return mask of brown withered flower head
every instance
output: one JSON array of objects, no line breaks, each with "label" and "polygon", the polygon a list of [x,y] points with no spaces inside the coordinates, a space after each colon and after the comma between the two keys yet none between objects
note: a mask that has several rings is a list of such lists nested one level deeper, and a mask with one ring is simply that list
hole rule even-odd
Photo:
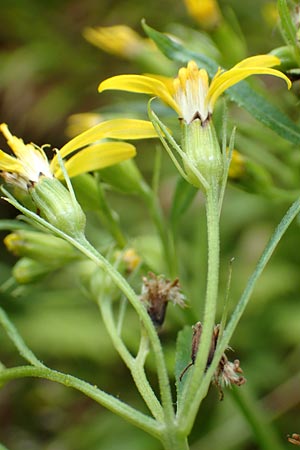
[{"label": "brown withered flower head", "polygon": [[295,445],[300,446],[300,435],[296,433],[294,433],[290,436],[289,434],[287,437],[288,441],[291,443]]},{"label": "brown withered flower head", "polygon": [[[223,389],[225,387],[229,387],[234,384],[240,386],[246,382],[246,379],[241,375],[243,372],[240,366],[240,362],[237,359],[233,362],[229,361],[225,353],[223,353],[213,377],[212,382],[219,390],[220,401],[224,398]],[[201,322],[197,322],[193,327],[191,362],[182,372],[179,378],[181,380],[186,372],[195,362],[201,338],[202,330],[202,326]],[[219,334],[220,326],[219,324],[214,326],[211,344],[206,365],[206,370],[208,369],[213,359],[217,345]]]},{"label": "brown withered flower head", "polygon": [[173,304],[185,307],[184,295],[180,291],[180,284],[178,278],[173,281],[168,280],[162,275],[156,275],[150,271],[147,277],[143,277],[143,281],[142,290],[140,298],[145,305],[148,313],[152,321],[157,328],[163,324],[167,308],[168,302],[172,302]]}]

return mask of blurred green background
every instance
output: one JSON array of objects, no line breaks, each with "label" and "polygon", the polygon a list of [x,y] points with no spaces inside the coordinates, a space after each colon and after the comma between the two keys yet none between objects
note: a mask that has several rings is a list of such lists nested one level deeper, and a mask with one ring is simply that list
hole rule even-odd
[{"label": "blurred green background", "polygon": [[[28,141],[60,147],[68,138],[65,132],[70,114],[106,110],[116,100],[125,102],[132,98],[127,94],[97,94],[97,83],[109,76],[122,73],[138,73],[142,70],[136,62],[110,55],[91,45],[82,36],[83,27],[126,24],[142,34],[141,18],[158,30],[176,33],[194,49],[207,46],[200,27],[188,14],[183,1],[156,0],[146,3],[136,0],[68,0],[1,0],[0,57],[0,120],[7,123],[14,134]],[[292,225],[272,259],[259,284],[231,344],[234,351],[232,358],[239,358],[248,383],[241,388],[265,411],[265,420],[272,420],[284,448],[291,446],[286,441],[286,434],[300,431],[300,308],[299,304],[300,222]],[[95,306],[79,289],[73,277],[77,267],[69,266],[61,273],[50,274],[45,283],[18,288],[11,295],[0,293],[1,303],[33,351],[50,367],[76,375],[143,409],[128,372],[112,348]],[[11,450],[118,450],[159,450],[159,443],[76,392],[46,381],[26,379],[12,382],[0,390],[0,442]],[[230,185],[226,196],[221,224],[222,240],[222,288],[226,285],[229,262],[235,256],[230,297],[233,308],[270,235],[291,202],[274,197],[241,191]],[[230,111],[231,120],[239,126],[236,141],[240,151],[269,171],[275,184],[290,190],[299,188],[300,163],[299,150],[264,128],[243,112],[234,107]],[[259,448],[231,393],[226,391],[224,402],[219,402],[216,390],[211,388],[200,412],[190,440],[192,450],[229,449],[253,450]],[[238,1],[219,1],[223,13],[244,35],[242,46],[246,56],[268,52],[283,42],[271,12],[275,2],[258,0]],[[205,276],[205,246],[203,200],[199,195],[181,220],[180,234],[181,281],[188,301],[201,303]],[[110,199],[127,234],[133,236],[153,233],[146,209],[136,198],[112,194]],[[186,320],[192,325],[198,318],[185,313],[178,317],[171,309],[161,338],[166,346],[171,373],[174,365],[172,350],[175,344],[176,334]],[[267,79],[273,101],[299,124],[297,86],[293,94],[281,91],[278,97],[278,83]],[[160,200],[167,215],[177,174],[167,157],[163,154]],[[153,166],[152,144],[142,144],[138,150],[137,162],[147,179],[151,178]],[[23,363],[4,333],[0,330],[1,359],[8,367]],[[2,283],[9,278],[12,265],[16,260],[1,246],[0,279]],[[233,48],[219,49],[212,32],[206,35],[221,63],[226,65]],[[1,201],[0,218],[15,218],[16,212]],[[96,241],[107,238],[103,230],[98,230],[95,225],[90,232]],[[135,327],[129,329],[127,339],[135,346]],[[155,377],[149,368],[150,376],[155,384]]]}]

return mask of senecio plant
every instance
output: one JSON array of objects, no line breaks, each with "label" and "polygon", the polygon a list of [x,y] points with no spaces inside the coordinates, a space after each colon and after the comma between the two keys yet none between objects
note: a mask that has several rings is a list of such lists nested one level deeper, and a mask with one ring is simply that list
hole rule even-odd
[{"label": "senecio plant", "polygon": [[[226,70],[207,57],[187,50],[177,42],[145,25],[145,32],[169,58],[182,64],[172,78],[161,75],[120,75],[101,81],[98,91],[121,90],[149,95],[148,112],[149,120],[121,117],[101,122],[76,136],[58,150],[51,151],[31,143],[26,144],[12,133],[4,122],[0,129],[13,153],[0,151],[0,168],[3,181],[3,197],[21,212],[13,232],[4,238],[7,248],[21,257],[14,269],[14,275],[20,283],[37,279],[74,261],[91,261],[93,282],[85,290],[98,306],[112,344],[132,375],[133,381],[147,408],[140,411],[96,386],[75,377],[49,368],[37,358],[27,346],[4,311],[0,309],[0,320],[8,335],[28,364],[10,368],[1,365],[0,384],[22,377],[38,377],[57,382],[80,391],[117,415],[156,438],[166,450],[183,450],[189,448],[188,440],[198,412],[211,384],[216,386],[221,401],[228,388],[242,390],[246,380],[238,358],[231,361],[229,351],[230,340],[245,309],[255,285],[278,243],[292,221],[300,211],[299,199],[294,202],[273,234],[231,315],[227,321],[228,292],[219,292],[220,246],[219,226],[224,196],[232,157],[240,164],[234,149],[234,130],[228,140],[225,125],[221,144],[214,125],[214,110],[224,93],[241,107],[245,107],[264,123],[283,136],[300,134],[298,128],[284,116],[279,122],[274,109],[243,81],[251,75],[268,75],[282,79],[290,90],[291,80],[281,69],[281,60],[275,53],[248,57]],[[159,140],[178,170],[181,193],[187,204],[192,193],[200,192],[204,199],[207,225],[207,269],[205,298],[196,314],[199,320],[193,324],[187,322],[178,332],[177,347],[174,353],[175,376],[168,369],[162,332],[169,302],[180,308],[189,308],[189,300],[181,286],[176,251],[176,230],[162,216],[155,189],[148,185],[132,160],[136,152],[134,145],[123,141],[149,138]],[[153,219],[163,250],[166,268],[164,273],[155,273],[155,267],[150,269],[134,247],[124,238],[115,215],[106,201],[98,171],[110,167],[111,171],[106,172],[109,182],[122,185],[125,192],[134,192],[146,203]],[[112,245],[101,252],[93,246],[86,235],[86,220],[85,208],[87,204],[99,212],[112,236]],[[129,348],[123,335],[127,301],[136,313],[140,329],[136,351]],[[174,111],[178,118],[170,127],[155,109],[159,101]],[[277,448],[269,433],[260,430],[267,448]],[[157,376],[157,384],[146,370],[149,358]],[[225,300],[222,317],[217,317],[217,305]],[[281,12],[285,13],[284,2],[279,2]],[[139,279],[139,284],[131,282],[134,276]],[[226,110],[222,117],[226,125]]]}]

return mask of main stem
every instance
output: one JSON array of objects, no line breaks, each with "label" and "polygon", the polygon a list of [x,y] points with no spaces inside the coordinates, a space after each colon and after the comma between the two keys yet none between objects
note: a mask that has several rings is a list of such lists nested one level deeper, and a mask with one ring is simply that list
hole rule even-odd
[{"label": "main stem", "polygon": [[208,258],[207,281],[203,328],[201,339],[193,371],[188,382],[186,384],[183,395],[183,400],[178,411],[178,418],[180,425],[180,429],[188,435],[190,432],[197,414],[202,398],[200,387],[206,367],[207,360],[211,344],[212,335],[215,322],[216,311],[218,295],[219,275],[219,250],[220,246],[219,239],[219,211],[218,186],[216,182],[212,182],[206,193],[207,236],[208,244]]}]

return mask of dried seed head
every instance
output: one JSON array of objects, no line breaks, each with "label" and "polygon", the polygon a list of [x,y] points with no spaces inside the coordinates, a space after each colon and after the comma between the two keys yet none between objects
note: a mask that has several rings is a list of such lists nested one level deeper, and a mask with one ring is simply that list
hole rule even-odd
[{"label": "dried seed head", "polygon": [[291,443],[295,445],[300,446],[300,435],[296,433],[294,433],[290,436],[289,434],[287,437],[288,441]]},{"label": "dried seed head", "polygon": [[184,295],[180,291],[180,286],[178,278],[173,281],[168,280],[162,275],[158,276],[151,272],[149,272],[148,277],[143,277],[143,284],[140,299],[146,305],[148,313],[156,327],[161,326],[164,320],[168,302],[172,302],[173,304],[177,304],[182,307],[185,307]]},{"label": "dried seed head", "polygon": [[[246,379],[241,375],[243,372],[240,366],[240,362],[237,359],[233,362],[229,361],[225,353],[223,353],[213,377],[212,382],[219,390],[220,400],[222,400],[224,395],[222,389],[224,387],[229,387],[233,384],[240,386],[246,382]],[[202,330],[202,326],[201,322],[197,322],[193,327],[191,362],[182,372],[179,378],[180,382],[183,376],[186,372],[195,362],[201,338]],[[205,371],[209,368],[213,359],[216,350],[219,334],[220,326],[219,324],[214,326],[210,349],[209,352]]]}]

